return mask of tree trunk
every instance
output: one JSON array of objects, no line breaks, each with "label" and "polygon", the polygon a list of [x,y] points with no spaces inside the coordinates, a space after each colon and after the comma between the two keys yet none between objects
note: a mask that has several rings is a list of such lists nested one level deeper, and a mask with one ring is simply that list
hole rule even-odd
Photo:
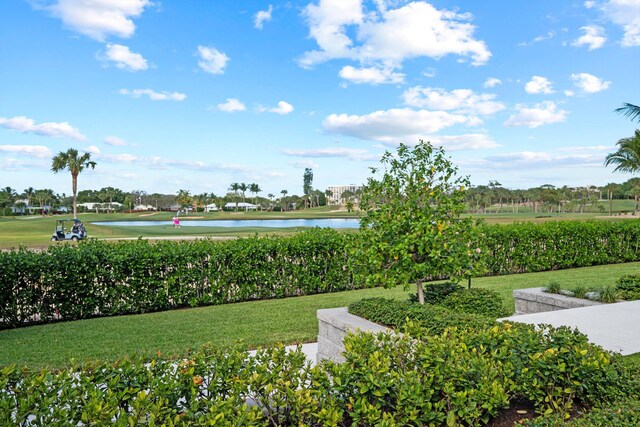
[{"label": "tree trunk", "polygon": [[72,175],[72,181],[73,201],[73,213],[74,219],[77,219],[77,175]]},{"label": "tree trunk", "polygon": [[639,204],[639,195],[636,193],[634,197],[635,197],[634,214],[634,216],[637,215]]},{"label": "tree trunk", "polygon": [[419,304],[424,305],[424,296],[423,291],[422,280],[417,280],[417,295]]}]

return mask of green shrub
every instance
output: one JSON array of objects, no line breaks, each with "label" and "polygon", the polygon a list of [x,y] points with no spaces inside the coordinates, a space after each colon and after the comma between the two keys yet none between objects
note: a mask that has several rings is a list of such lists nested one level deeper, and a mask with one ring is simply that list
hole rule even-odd
[{"label": "green shrub", "polygon": [[556,281],[552,281],[545,287],[545,291],[549,293],[553,293],[556,294],[560,293],[561,289],[562,289],[560,283]]},{"label": "green shrub", "polygon": [[396,328],[400,327],[408,320],[412,321],[432,335],[442,334],[448,327],[473,328],[481,328],[496,324],[492,319],[480,315],[453,311],[444,307],[427,304],[421,305],[417,303],[379,298],[369,298],[358,301],[349,305],[348,311],[353,314],[367,319],[373,322]]},{"label": "green shrub", "polygon": [[564,417],[554,414],[526,421],[522,423],[523,426],[532,427],[554,427],[558,426],[575,427],[636,427],[640,425],[640,402],[635,399],[625,398],[610,404],[596,406],[586,413],[565,423]]},{"label": "green shrub", "polygon": [[590,289],[582,286],[577,286],[571,289],[573,293],[574,297],[583,299],[586,298],[586,293],[590,291]]},{"label": "green shrub", "polygon": [[209,240],[148,242],[144,240],[114,243],[95,241],[84,242],[77,246],[55,245],[42,252],[29,251],[24,249],[0,252],[0,328],[20,326],[37,321],[71,320],[95,316],[148,312],[180,307],[206,305],[330,292],[359,288],[363,285],[353,280],[346,249],[354,235],[323,229],[315,229],[287,237],[253,237],[221,242]]},{"label": "green shrub", "polygon": [[[464,289],[463,287],[454,282],[444,282],[442,283],[424,284],[423,294],[425,303],[432,304],[439,304],[449,295],[453,293]],[[408,297],[410,302],[418,302],[417,294],[412,294]]]},{"label": "green shrub", "polygon": [[150,358],[135,356],[111,363],[92,363],[51,372],[35,372],[10,366],[0,369],[0,424],[27,426],[111,425],[120,426],[145,425],[330,426],[363,425],[484,425],[512,400],[524,397],[534,402],[539,413],[559,413],[561,419],[574,402],[581,402],[583,406],[601,408],[586,416],[598,423],[613,420],[629,426],[637,417],[637,404],[629,411],[620,403],[609,412],[604,409],[624,398],[636,403],[640,401],[639,372],[620,363],[620,359],[587,342],[585,336],[567,328],[555,328],[503,323],[481,328],[449,328],[437,335],[409,321],[401,334],[351,334],[345,340],[345,364],[325,362],[312,368],[301,351],[288,352],[282,346],[258,351],[254,357],[238,350],[222,351],[206,346],[180,360],[172,360],[159,354]]},{"label": "green shrub", "polygon": [[597,291],[599,295],[599,301],[606,303],[613,303],[617,301],[619,296],[619,293],[616,287],[608,285],[610,286],[604,286]]},{"label": "green shrub", "polygon": [[499,318],[506,314],[503,305],[502,299],[496,291],[478,288],[466,289],[450,294],[440,304],[454,311],[461,311],[461,312],[481,315],[493,318]]},{"label": "green shrub", "polygon": [[640,299],[640,274],[630,274],[620,277],[616,282],[616,288],[620,293],[620,297],[625,300],[636,300]]}]

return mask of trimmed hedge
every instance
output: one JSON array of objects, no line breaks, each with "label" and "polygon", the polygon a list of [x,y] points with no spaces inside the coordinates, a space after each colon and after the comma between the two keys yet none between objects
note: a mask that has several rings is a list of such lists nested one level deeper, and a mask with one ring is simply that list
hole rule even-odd
[{"label": "trimmed hedge", "polygon": [[482,226],[488,252],[486,262],[488,274],[493,275],[534,272],[636,261],[640,261],[640,220],[628,220],[623,221],[569,221],[547,222],[538,224],[528,223]]},{"label": "trimmed hedge", "polygon": [[[42,253],[23,249],[0,252],[0,328],[14,327],[32,323],[79,319],[96,316],[148,312],[181,307],[229,303],[256,299],[277,298],[362,288],[365,284],[355,279],[354,271],[359,267],[350,256],[354,241],[363,235],[342,233],[327,229],[315,229],[289,237],[254,237],[222,242],[207,240],[150,242],[142,240],[131,242],[107,243],[95,241],[83,242],[77,246],[56,244]],[[522,224],[482,226],[486,250],[482,251],[490,275],[530,272],[634,261],[640,260],[640,220],[629,220],[617,222],[552,222],[540,224]],[[442,298],[442,291],[433,294],[434,299]]]},{"label": "trimmed hedge", "polygon": [[95,316],[156,311],[180,307],[230,303],[258,299],[276,298],[348,290],[361,286],[354,282],[347,263],[349,242],[354,236],[327,229],[315,229],[287,237],[253,237],[221,242],[209,240],[149,242],[145,240],[114,243],[91,241],[76,246],[55,245],[42,252],[20,250],[0,252],[0,327],[14,327],[36,321],[71,320]]},{"label": "trimmed hedge", "polygon": [[441,306],[427,304],[421,305],[417,303],[387,299],[377,297],[363,299],[349,305],[348,309],[349,313],[365,318],[373,322],[394,328],[398,328],[408,320],[414,322],[422,328],[434,335],[443,333],[445,329],[450,327],[471,328],[482,328],[496,324],[492,319],[481,315],[455,311]]}]

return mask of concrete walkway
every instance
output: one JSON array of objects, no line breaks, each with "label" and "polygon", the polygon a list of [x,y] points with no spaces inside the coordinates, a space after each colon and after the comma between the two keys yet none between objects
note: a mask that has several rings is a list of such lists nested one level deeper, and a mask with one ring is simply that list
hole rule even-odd
[{"label": "concrete walkway", "polygon": [[587,336],[591,342],[601,346],[605,349],[627,355],[640,352],[640,300],[617,303],[531,314],[512,316],[501,320],[531,324],[549,324],[556,327],[561,326],[575,327]]},{"label": "concrete walkway", "polygon": [[[304,354],[309,361],[314,365],[316,364],[317,343],[306,343],[301,345],[301,349]],[[294,351],[297,347],[297,345],[292,345],[290,346],[286,346],[285,348],[290,351]],[[252,356],[256,354],[256,349],[248,352]]]}]

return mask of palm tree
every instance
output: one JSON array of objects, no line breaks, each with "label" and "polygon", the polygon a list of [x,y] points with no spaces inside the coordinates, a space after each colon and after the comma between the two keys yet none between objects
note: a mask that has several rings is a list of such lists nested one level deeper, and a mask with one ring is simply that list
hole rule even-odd
[{"label": "palm tree", "polygon": [[273,208],[273,202],[274,194],[270,193],[266,196],[270,199],[270,210],[274,209]]},{"label": "palm tree", "polygon": [[635,133],[633,137],[620,139],[616,144],[619,148],[616,152],[608,154],[605,160],[604,166],[616,165],[614,171],[619,171],[625,173],[640,173],[640,129],[636,129]]},{"label": "palm tree", "polygon": [[27,199],[28,202],[27,203],[30,207],[31,203],[31,199],[34,197],[35,193],[35,190],[32,186],[24,190],[24,195]]},{"label": "palm tree", "polygon": [[239,185],[239,189],[242,193],[243,200],[243,204],[246,200],[246,196],[245,194],[249,187],[244,183],[240,183]]},{"label": "palm tree", "polygon": [[6,215],[5,209],[13,204],[17,195],[15,190],[8,186],[0,190],[0,204],[3,208],[3,215]]},{"label": "palm tree", "polygon": [[633,121],[637,118],[640,123],[640,106],[638,106],[628,103],[623,103],[622,107],[616,109],[615,112],[622,114],[628,117],[629,117],[629,119]]},{"label": "palm tree", "polygon": [[89,153],[85,153],[79,156],[78,150],[71,148],[65,152],[61,152],[52,158],[52,172],[57,173],[65,169],[69,170],[72,177],[73,209],[74,219],[77,219],[77,178],[80,172],[81,172],[88,167],[95,168],[96,162],[90,160],[92,155]]},{"label": "palm tree", "polygon": [[254,204],[257,204],[257,194],[263,191],[259,186],[258,184],[253,183],[249,185],[249,191],[255,195],[254,200]]},{"label": "palm tree", "polygon": [[229,188],[229,190],[233,191],[235,196],[235,210],[237,213],[237,200],[238,192],[240,188],[241,187],[239,183],[232,183]]},{"label": "palm tree", "polygon": [[281,193],[283,195],[282,199],[283,203],[283,210],[286,211],[286,202],[284,200],[285,197],[288,192],[286,189],[284,190],[282,190]]}]

